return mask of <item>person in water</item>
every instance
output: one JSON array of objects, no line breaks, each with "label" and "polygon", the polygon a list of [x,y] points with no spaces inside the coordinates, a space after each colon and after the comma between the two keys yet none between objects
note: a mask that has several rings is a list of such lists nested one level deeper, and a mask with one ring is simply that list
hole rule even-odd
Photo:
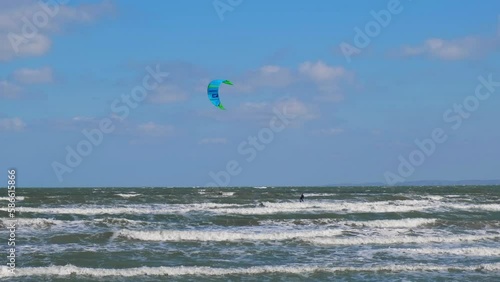
[{"label": "person in water", "polygon": [[304,200],[304,195],[303,192],[300,198],[300,202],[303,202]]}]

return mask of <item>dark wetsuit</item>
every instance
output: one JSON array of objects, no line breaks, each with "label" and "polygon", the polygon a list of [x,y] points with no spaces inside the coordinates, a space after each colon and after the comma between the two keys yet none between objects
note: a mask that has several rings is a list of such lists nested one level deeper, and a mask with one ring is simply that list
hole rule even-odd
[{"label": "dark wetsuit", "polygon": [[300,198],[300,202],[303,202],[304,200],[304,194],[302,194]]}]

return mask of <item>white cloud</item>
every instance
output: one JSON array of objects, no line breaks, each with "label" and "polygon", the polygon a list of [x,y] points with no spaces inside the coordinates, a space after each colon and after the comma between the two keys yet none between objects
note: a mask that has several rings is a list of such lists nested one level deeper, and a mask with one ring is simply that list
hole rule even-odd
[{"label": "white cloud", "polygon": [[21,131],[25,129],[26,125],[24,121],[23,121],[19,118],[0,118],[0,130],[5,131]]},{"label": "white cloud", "polygon": [[500,40],[469,36],[467,37],[449,40],[438,38],[431,38],[426,40],[422,44],[415,46],[404,46],[399,53],[407,57],[411,57],[425,55],[444,60],[459,60],[484,55],[494,50],[499,46],[499,41]]},{"label": "white cloud", "polygon": [[302,102],[296,98],[292,98],[277,102],[274,106],[277,110],[282,111],[285,115],[292,116],[296,119],[303,121],[312,120],[318,118],[319,114],[316,112],[309,106]]},{"label": "white cloud", "polygon": [[249,121],[256,121],[261,122],[269,119],[269,117],[272,113],[271,104],[268,102],[244,102],[238,106],[233,109],[226,111],[221,115],[218,109],[211,110],[204,113],[217,120],[230,122]]},{"label": "white cloud", "polygon": [[99,3],[93,4],[86,4],[80,5],[76,7],[66,6],[62,6],[59,14],[57,15],[55,23],[52,27],[59,30],[62,26],[64,24],[72,22],[87,23],[91,23],[107,15],[111,14],[115,12],[115,8],[113,2],[108,0],[106,0]]},{"label": "white cloud", "polygon": [[[113,4],[107,0],[99,3],[74,6],[59,5],[43,6],[47,3],[58,3],[54,1],[15,0],[17,1],[0,1],[0,39],[0,61],[5,61],[10,60],[18,56],[23,57],[44,55],[50,49],[52,42],[49,35],[64,30],[67,25],[73,23],[88,23],[93,22],[104,15],[113,12],[114,8]],[[37,20],[32,20],[35,18],[35,14]]]},{"label": "white cloud", "polygon": [[26,68],[20,69],[14,72],[14,77],[17,81],[28,84],[43,83],[48,83],[53,82],[53,73],[51,68],[49,67],[43,67],[45,68],[35,69],[28,69]]},{"label": "white cloud", "polygon": [[295,69],[291,69],[280,66],[272,65],[266,65],[257,70],[245,74],[235,85],[235,89],[239,92],[253,92],[261,88],[276,88],[284,90],[288,89],[292,92],[297,90],[291,88],[302,83],[310,83],[315,89],[317,94],[315,99],[330,102],[337,102],[343,100],[344,96],[343,87],[345,83],[353,84],[354,80],[353,73],[340,66],[335,66],[329,65],[322,61],[311,62],[307,61],[301,64]]},{"label": "white cloud", "polygon": [[234,86],[236,91],[243,92],[249,92],[254,91],[258,88],[262,87],[283,88],[291,85],[294,80],[294,76],[291,70],[283,67],[272,65],[266,65],[257,70],[251,71],[243,76],[239,81],[239,83]]},{"label": "white cloud", "polygon": [[157,88],[154,92],[148,96],[148,101],[152,103],[159,104],[171,103],[183,101],[187,99],[187,95],[185,91],[181,89],[181,88],[174,85],[162,85]]},{"label": "white cloud", "polygon": [[72,121],[77,122],[95,122],[96,120],[96,118],[94,117],[76,116],[72,118]]},{"label": "white cloud", "polygon": [[47,36],[39,34],[28,40],[22,41],[25,42],[18,45],[18,52],[16,52],[14,48],[8,39],[8,35],[0,30],[0,37],[6,39],[0,41],[0,61],[6,61],[11,59],[17,56],[27,57],[32,56],[39,56],[44,54],[50,49],[51,45],[51,40]]},{"label": "white cloud", "polygon": [[278,112],[287,117],[291,121],[287,126],[294,127],[301,127],[305,122],[319,118],[319,112],[316,107],[305,103],[296,98],[286,98],[271,102],[247,102],[242,104],[238,107],[226,112],[222,116],[217,110],[204,112],[205,115],[220,121],[229,122],[242,122],[240,121],[254,122],[262,126],[269,126],[269,122],[275,117],[277,112]]},{"label": "white cloud", "polygon": [[68,131],[80,131],[86,129],[99,128],[99,124],[100,120],[96,117],[84,116],[75,116],[70,119],[63,118],[59,119],[51,119],[47,121],[47,125],[57,130]]},{"label": "white cloud", "polygon": [[141,124],[137,126],[137,131],[139,134],[156,137],[166,136],[172,133],[174,129],[173,126],[169,125],[165,125],[157,124],[153,122],[146,122],[148,123]]},{"label": "white cloud", "polygon": [[268,65],[261,68],[261,72],[264,74],[271,74],[278,73],[282,68],[278,66],[270,65]]},{"label": "white cloud", "polygon": [[268,104],[267,102],[244,102],[238,109],[244,112],[254,113],[257,112],[264,110],[267,108]]},{"label": "white cloud", "polygon": [[322,129],[314,131],[314,133],[322,135],[327,135],[331,136],[338,135],[342,134],[344,131],[344,129],[340,128],[329,128],[325,129]]},{"label": "white cloud", "polygon": [[319,101],[330,102],[339,102],[344,100],[344,93],[342,90],[340,86],[335,83],[324,83],[326,84],[319,85],[317,86],[320,94],[320,95],[314,98]]},{"label": "white cloud", "polygon": [[227,143],[227,139],[225,138],[205,138],[201,140],[200,139],[199,144],[225,144]]},{"label": "white cloud", "polygon": [[327,102],[338,102],[344,100],[344,93],[342,90],[342,85],[346,83],[352,84],[354,75],[342,67],[330,66],[320,60],[314,63],[307,61],[300,65],[299,72],[304,76],[313,80],[319,93],[320,94],[314,98],[317,100]]},{"label": "white cloud", "polygon": [[301,64],[299,68],[299,72],[304,75],[309,77],[314,80],[319,82],[329,80],[334,80],[342,77],[346,75],[346,70],[342,67],[334,67],[326,65],[324,62],[320,61],[313,63],[308,61]]},{"label": "white cloud", "polygon": [[18,98],[22,91],[20,87],[13,84],[9,82],[4,80],[0,80],[0,98]]},{"label": "white cloud", "polygon": [[51,128],[60,131],[71,131],[80,132],[85,129],[87,130],[98,129],[103,119],[112,119],[113,132],[107,134],[126,136],[133,138],[132,143],[137,144],[141,143],[142,138],[149,139],[144,137],[159,137],[170,136],[174,131],[174,127],[166,124],[159,124],[151,121],[143,123],[138,123],[128,120],[121,120],[114,116],[103,116],[99,117],[89,116],[75,116],[71,118],[55,119],[50,119],[44,122]]}]

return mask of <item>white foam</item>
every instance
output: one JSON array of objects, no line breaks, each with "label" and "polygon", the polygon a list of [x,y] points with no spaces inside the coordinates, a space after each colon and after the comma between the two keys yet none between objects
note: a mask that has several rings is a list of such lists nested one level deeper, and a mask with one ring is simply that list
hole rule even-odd
[{"label": "white foam", "polygon": [[214,212],[233,214],[266,214],[289,213],[304,213],[325,212],[348,213],[370,213],[375,212],[379,213],[390,212],[399,212],[422,211],[437,206],[435,205],[428,205],[429,201],[406,201],[408,203],[401,203],[405,201],[395,201],[390,202],[386,201],[366,203],[346,202],[305,201],[307,202],[284,202],[278,203],[264,202],[264,207],[246,208],[224,208],[215,210]]},{"label": "white foam", "polygon": [[500,248],[475,247],[470,248],[459,248],[445,249],[433,248],[403,249],[391,249],[386,251],[395,252],[399,254],[410,253],[414,254],[431,255],[448,255],[467,256],[490,257],[500,257]]},{"label": "white foam", "polygon": [[[26,198],[24,196],[15,196],[16,201],[22,201]],[[9,201],[10,199],[10,197],[0,197],[0,201],[1,200]]]},{"label": "white foam", "polygon": [[123,277],[144,276],[182,276],[186,275],[201,276],[245,275],[254,275],[270,273],[302,274],[316,272],[327,272],[331,273],[340,272],[378,272],[382,271],[389,272],[424,272],[433,271],[438,272],[461,271],[491,271],[493,272],[500,271],[500,263],[493,263],[470,266],[442,265],[411,264],[399,265],[358,267],[294,265],[276,266],[260,266],[244,268],[224,268],[202,267],[147,267],[116,269],[92,268],[83,268],[72,265],[41,267],[29,267],[17,268],[14,274],[10,273],[5,265],[0,268],[0,277],[45,276],[67,276],[74,275],[79,276],[102,277],[119,276]]},{"label": "white foam", "polygon": [[[76,214],[85,215],[108,214],[166,214],[185,213],[193,211],[208,211],[216,209],[240,206],[237,204],[227,204],[205,203],[200,204],[184,205],[141,205],[127,205],[126,207],[96,206],[69,207],[59,208],[46,208],[20,207],[16,210],[19,212],[52,214]],[[7,208],[0,208],[0,210],[7,211]]]},{"label": "white foam", "polygon": [[331,193],[304,193],[304,195],[306,198],[309,197],[325,197],[334,196],[337,194]]},{"label": "white foam", "polygon": [[464,235],[462,236],[451,236],[447,237],[443,236],[424,236],[420,237],[412,236],[407,236],[389,237],[385,236],[381,237],[371,237],[333,238],[306,238],[304,240],[317,245],[379,245],[402,244],[417,244],[440,243],[460,243],[474,241],[488,240],[500,238],[500,235]]},{"label": "white foam", "polygon": [[444,198],[443,196],[435,195],[428,195],[423,197],[423,198],[429,199],[433,201],[440,201]]},{"label": "white foam", "polygon": [[[17,225],[20,226],[26,227],[45,228],[60,224],[75,222],[76,221],[66,221],[50,219],[40,218],[16,218]],[[1,219],[0,222],[4,225],[8,224],[10,220],[7,220]]]},{"label": "white foam", "polygon": [[129,198],[139,196],[142,194],[130,193],[126,194],[122,193],[117,193],[119,194],[115,194],[115,195],[125,198]]},{"label": "white foam", "polygon": [[500,211],[500,204],[465,204],[451,203],[447,203],[445,206],[451,209],[468,210],[479,210],[496,211]]},{"label": "white foam", "polygon": [[[38,229],[60,227],[65,228],[69,227],[82,226],[89,226],[95,223],[102,223],[121,226],[125,225],[129,226],[132,225],[136,225],[157,224],[154,222],[140,221],[127,219],[123,218],[106,218],[87,220],[61,220],[41,218],[17,218],[13,220],[16,222],[17,226],[21,226],[25,228],[31,228]],[[11,223],[12,219],[0,219],[0,223],[5,226]]]},{"label": "white foam", "polygon": [[266,225],[273,226],[273,225],[294,227],[294,228],[298,225],[315,226],[319,225],[334,226],[339,226],[360,227],[383,228],[415,228],[421,226],[435,223],[438,220],[434,218],[429,219],[423,218],[408,218],[404,219],[384,220],[360,221],[343,221],[335,219],[325,218],[320,218],[316,219],[299,219],[277,220],[265,220],[258,222],[262,225]]},{"label": "white foam", "polygon": [[[18,208],[19,212],[43,213],[48,214],[80,214],[84,215],[105,214],[171,214],[186,213],[195,211],[199,211],[222,214],[242,214],[246,215],[255,214],[304,213],[322,213],[327,212],[347,214],[350,213],[397,213],[417,211],[424,211],[429,212],[433,211],[456,210],[475,210],[500,211],[500,204],[478,204],[446,203],[428,200],[399,200],[395,201],[383,201],[363,203],[357,202],[333,201],[280,202],[276,203],[270,202],[264,202],[262,206],[254,206],[235,204],[201,203],[197,204],[146,205],[129,205],[120,207],[88,205],[77,207],[44,208],[24,207],[22,206]],[[7,211],[7,207],[0,207],[0,210]]]},{"label": "white foam", "polygon": [[407,218],[409,219],[386,220],[361,221],[347,221],[343,224],[351,226],[357,226],[366,227],[364,226],[375,228],[415,228],[421,226],[435,223],[437,219],[413,218]]},{"label": "white foam", "polygon": [[[234,195],[236,193],[234,192],[213,192],[214,194],[212,195],[216,196],[229,197]],[[206,194],[205,192],[204,194]]]},{"label": "white foam", "polygon": [[341,234],[340,230],[329,230],[299,231],[289,232],[291,231],[253,233],[247,232],[210,231],[190,231],[172,230],[150,231],[142,231],[122,230],[117,232],[115,236],[145,241],[218,241],[238,241],[242,240],[249,241],[253,241],[257,240],[264,241],[300,239],[328,236],[335,236]]},{"label": "white foam", "polygon": [[451,195],[446,195],[446,198],[463,198],[466,196],[464,195],[450,194]]},{"label": "white foam", "polygon": [[125,224],[129,225],[136,224],[138,225],[142,224],[146,224],[150,223],[155,224],[155,222],[145,221],[132,220],[124,218],[105,218],[101,219],[95,219],[92,221],[102,223],[121,224]]}]

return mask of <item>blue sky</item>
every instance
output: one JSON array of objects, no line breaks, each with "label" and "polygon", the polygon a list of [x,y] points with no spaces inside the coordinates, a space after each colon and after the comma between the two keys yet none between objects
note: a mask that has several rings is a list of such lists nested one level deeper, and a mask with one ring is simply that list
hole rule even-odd
[{"label": "blue sky", "polygon": [[[499,179],[500,154],[498,125],[500,102],[500,5],[498,1],[467,2],[443,1],[315,1],[313,5],[300,1],[228,1],[157,1],[146,5],[139,1],[69,1],[63,6],[52,0],[49,9],[36,1],[21,0],[16,2],[0,1],[0,123],[1,169],[16,168],[21,186],[71,187],[76,186],[186,186],[227,185],[231,186],[318,185],[333,183],[385,182],[389,184],[421,179]],[[148,67],[167,74],[133,108],[121,102],[122,97],[143,86]],[[235,86],[222,86],[220,94],[226,111],[219,110],[207,100],[206,87],[211,79],[230,79]],[[81,131],[100,130],[99,123],[109,121],[114,129],[93,145]],[[430,141],[427,152],[414,142],[430,138],[437,127],[447,136],[444,142]],[[112,107],[113,101],[127,107],[128,115],[120,115]],[[71,164],[67,161],[68,147],[75,151],[80,161]],[[91,144],[89,155],[79,154],[78,145]],[[348,45],[357,51],[349,57],[341,47]],[[16,52],[12,43],[13,33],[19,39]],[[369,44],[359,45],[359,36],[365,36]],[[481,83],[480,76],[491,82],[489,88]],[[275,113],[288,116],[286,124]],[[454,107],[465,107],[461,115]],[[285,126],[279,131],[269,125]],[[258,145],[250,144],[253,135]]]}]

